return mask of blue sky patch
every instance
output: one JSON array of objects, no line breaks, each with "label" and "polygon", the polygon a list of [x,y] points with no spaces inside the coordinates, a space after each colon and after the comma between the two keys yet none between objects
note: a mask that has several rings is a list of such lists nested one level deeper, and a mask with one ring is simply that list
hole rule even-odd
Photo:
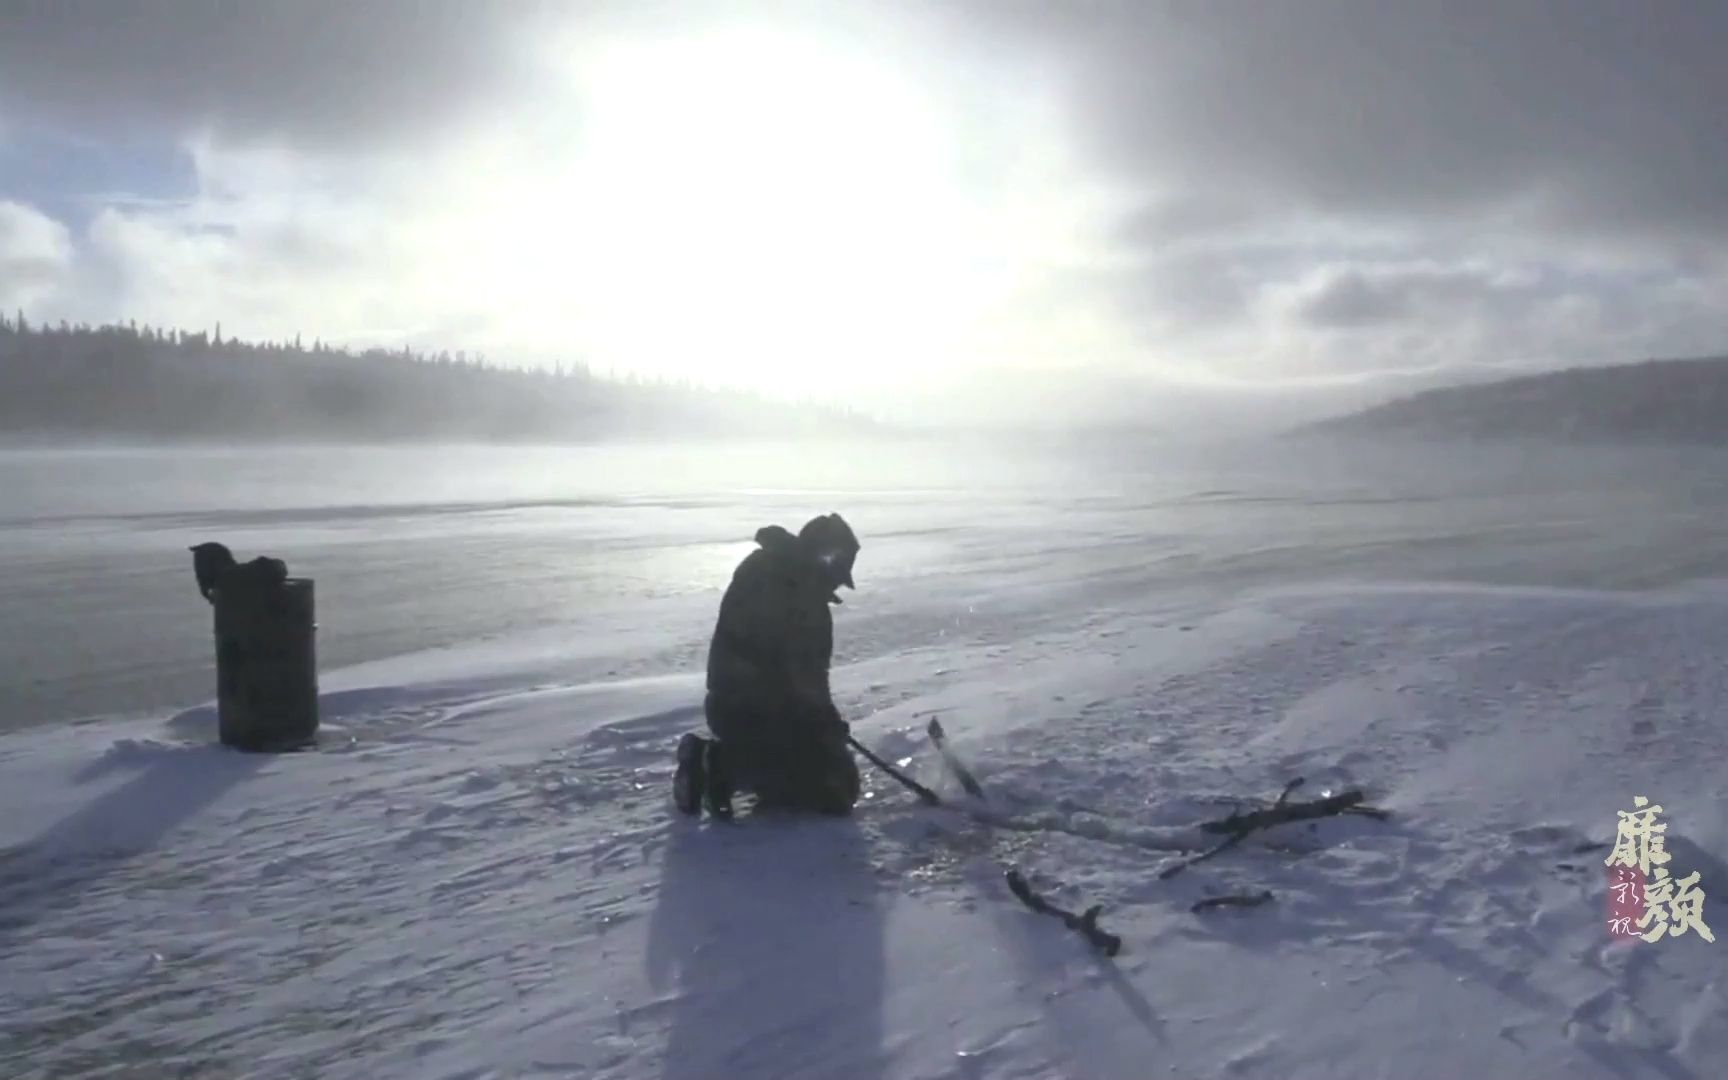
[{"label": "blue sky patch", "polygon": [[100,210],[108,205],[176,202],[190,199],[197,191],[196,171],[190,154],[176,144],[156,140],[131,142],[99,141],[37,129],[10,129],[0,136],[0,198],[28,204],[80,233]]}]

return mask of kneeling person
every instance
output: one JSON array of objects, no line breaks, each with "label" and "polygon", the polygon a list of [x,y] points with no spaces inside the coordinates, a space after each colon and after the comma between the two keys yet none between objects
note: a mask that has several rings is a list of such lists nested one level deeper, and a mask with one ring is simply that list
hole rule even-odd
[{"label": "kneeling person", "polygon": [[829,604],[839,604],[838,587],[854,588],[851,571],[861,545],[838,513],[812,519],[796,537],[780,526],[766,526],[755,534],[759,547],[741,562],[722,600],[708,659],[705,711],[712,739],[689,733],[680,741],[674,795],[681,811],[695,814],[704,804],[715,816],[729,816],[733,790],[753,791],[759,803],[833,814],[848,814],[860,794],[860,777],[846,741],[849,729],[832,701],[829,684],[833,631]]}]

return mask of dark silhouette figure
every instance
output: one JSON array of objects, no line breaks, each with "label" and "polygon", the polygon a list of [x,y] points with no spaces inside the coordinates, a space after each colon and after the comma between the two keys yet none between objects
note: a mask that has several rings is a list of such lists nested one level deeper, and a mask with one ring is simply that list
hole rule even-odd
[{"label": "dark silhouette figure", "polygon": [[856,535],[837,513],[811,519],[796,537],[780,526],[766,526],[755,534],[759,548],[742,561],[723,597],[708,657],[705,714],[716,741],[687,735],[679,747],[680,783],[674,790],[681,810],[696,812],[699,790],[711,813],[726,816],[732,788],[753,791],[761,803],[838,814],[848,813],[859,795],[859,773],[846,742],[850,730],[831,699],[829,675],[833,648],[833,619],[828,605],[840,603],[838,587],[855,588],[851,571],[860,548]]},{"label": "dark silhouette figure", "polygon": [[194,570],[198,588],[202,596],[211,604],[215,602],[214,592],[222,575],[236,566],[236,560],[229,548],[219,542],[204,542],[188,549],[193,553]]},{"label": "dark silhouette figure", "polygon": [[279,587],[287,581],[287,567],[283,560],[265,556],[260,556],[234,568],[231,572],[250,587],[265,589]]},{"label": "dark silhouette figure", "polygon": [[[257,557],[245,564],[239,564],[229,548],[219,542],[206,542],[189,548],[194,556],[194,571],[200,593],[214,606],[216,592],[226,580],[254,587],[272,587],[282,585],[287,579],[287,565],[282,560],[264,556]],[[230,574],[240,574],[242,579],[229,578]]]}]

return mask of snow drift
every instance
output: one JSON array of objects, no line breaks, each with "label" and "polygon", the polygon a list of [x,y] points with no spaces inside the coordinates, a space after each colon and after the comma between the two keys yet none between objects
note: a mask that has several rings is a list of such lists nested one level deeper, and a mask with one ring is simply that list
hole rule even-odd
[{"label": "snow drift", "polygon": [[[954,810],[924,808],[879,774],[852,821],[742,816],[730,825],[680,819],[669,810],[670,746],[700,719],[700,680],[687,658],[609,678],[579,677],[548,654],[444,653],[326,674],[322,750],[267,758],[214,748],[211,711],[25,731],[0,738],[0,1066],[7,1076],[636,1077],[1711,1077],[1728,1061],[1728,993],[1720,947],[1697,939],[1613,945],[1605,931],[1605,852],[1619,811],[1642,793],[1665,805],[1676,867],[1701,871],[1707,917],[1728,923],[1728,797],[1719,780],[1728,596],[1710,591],[1638,595],[1415,586],[1268,592],[1209,613],[1117,609],[1020,637],[973,626],[939,650],[882,648],[834,676],[859,738],[952,792],[919,730],[935,714],[1003,810],[1059,829],[995,833]],[[1298,774],[1310,793],[1359,785],[1392,819],[1339,818],[1271,831],[1165,882],[1156,873],[1173,856],[1136,842],[1137,831],[1177,828],[1275,793]],[[1069,907],[1099,902],[1127,946],[1114,962],[1011,899],[999,874],[1013,864]],[[1269,888],[1272,904],[1192,913],[1199,898]]]}]

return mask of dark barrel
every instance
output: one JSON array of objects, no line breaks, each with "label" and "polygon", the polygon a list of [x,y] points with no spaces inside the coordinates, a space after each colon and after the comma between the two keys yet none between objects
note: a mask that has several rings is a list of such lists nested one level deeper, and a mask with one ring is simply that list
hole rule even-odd
[{"label": "dark barrel", "polygon": [[219,738],[223,744],[248,751],[283,751],[313,744],[319,723],[313,580],[304,578],[272,580],[265,576],[230,571],[216,595],[214,617],[217,658]]}]

